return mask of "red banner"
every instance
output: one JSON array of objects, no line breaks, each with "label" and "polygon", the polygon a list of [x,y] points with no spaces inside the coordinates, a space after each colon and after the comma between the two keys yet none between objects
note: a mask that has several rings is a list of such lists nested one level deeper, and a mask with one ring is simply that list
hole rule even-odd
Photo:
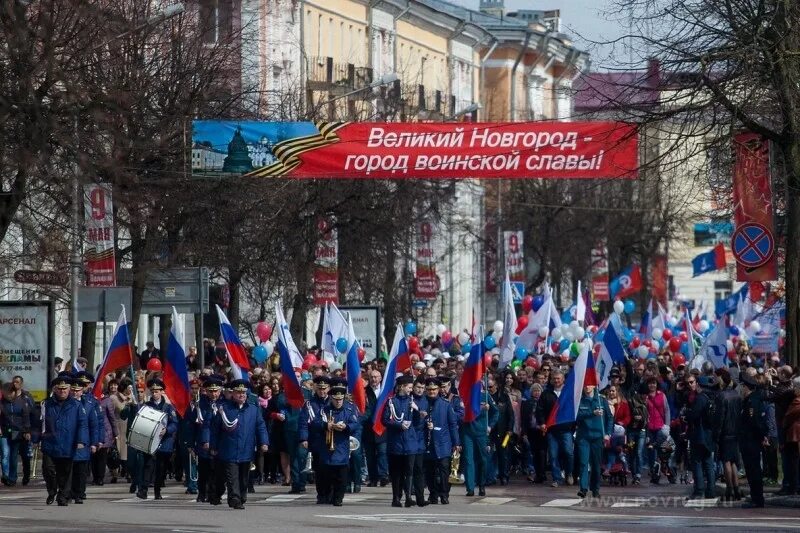
[{"label": "red banner", "polygon": [[110,184],[91,184],[84,187],[85,226],[85,240],[86,286],[91,287],[116,287],[113,205]]},{"label": "red banner", "polygon": [[591,252],[591,273],[592,277],[591,288],[592,301],[607,301],[610,299],[609,286],[609,275],[607,255],[607,249],[605,240],[602,240]]},{"label": "red banner", "polygon": [[503,231],[504,245],[505,269],[510,281],[525,281],[524,255],[523,246],[523,231]]},{"label": "red banner", "polygon": [[652,282],[651,283],[653,298],[665,307],[667,306],[668,296],[668,269],[667,256],[662,254],[658,254],[653,257],[651,268]]},{"label": "red banner", "polygon": [[433,226],[431,222],[427,221],[422,221],[417,226],[416,274],[414,282],[415,298],[422,300],[433,300],[437,298],[439,290],[439,284],[433,259],[433,250],[432,246],[433,230]]},{"label": "red banner", "polygon": [[338,304],[338,233],[332,218],[319,218],[317,226],[319,233],[319,238],[315,253],[314,284],[314,305],[323,305],[327,302]]},{"label": "red banner", "polygon": [[777,279],[777,263],[776,259],[773,217],[773,201],[769,171],[769,143],[758,135],[753,133],[737,134],[734,140],[735,164],[733,171],[733,192],[735,229],[731,244],[732,251],[737,260],[737,280],[743,282],[772,281]]},{"label": "red banner", "polygon": [[442,179],[471,177],[488,179],[513,178],[579,178],[583,179],[636,178],[638,174],[638,137],[635,125],[617,122],[533,122],[511,123],[333,123],[317,123],[317,135],[298,136],[278,143],[273,150],[276,159],[274,163],[250,172],[248,176],[281,176],[299,178],[363,178],[376,179],[397,178]]}]

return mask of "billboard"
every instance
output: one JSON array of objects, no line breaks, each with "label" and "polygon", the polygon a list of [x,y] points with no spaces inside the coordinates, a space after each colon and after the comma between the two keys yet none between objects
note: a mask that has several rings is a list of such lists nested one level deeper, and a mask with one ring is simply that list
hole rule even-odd
[{"label": "billboard", "polygon": [[429,123],[385,123],[210,121],[193,121],[192,169],[200,173],[242,174],[254,177],[281,177],[315,179],[346,178],[384,179],[445,179],[471,177],[486,179],[525,178],[632,179],[638,176],[638,139],[635,125],[617,122]]},{"label": "billboard", "polygon": [[116,287],[115,259],[113,206],[110,184],[90,184],[84,186],[85,228],[85,237],[86,283],[87,287]]},{"label": "billboard", "polygon": [[53,367],[54,337],[54,309],[51,301],[1,301],[0,306],[0,382],[10,382],[15,375],[23,376],[25,389],[29,391],[37,401],[43,400],[49,393],[49,369]]},{"label": "billboard", "polygon": [[514,281],[525,282],[524,254],[523,245],[523,231],[503,231],[505,267],[510,281]]},{"label": "billboard", "polygon": [[352,319],[354,332],[361,346],[366,351],[364,361],[370,361],[376,358],[380,353],[381,346],[380,321],[380,308],[371,306],[344,306],[339,308],[344,313],[349,313]]},{"label": "billboard", "polygon": [[332,217],[320,217],[317,224],[318,240],[315,251],[314,276],[314,305],[323,305],[327,302],[338,304],[338,232],[335,226],[335,222]]},{"label": "billboard", "polygon": [[593,301],[606,301],[610,300],[609,281],[608,254],[605,239],[602,239],[591,251],[591,293]]},{"label": "billboard", "polygon": [[436,266],[434,260],[432,243],[434,232],[434,226],[432,222],[427,220],[423,220],[417,224],[416,233],[416,270],[414,282],[414,297],[419,300],[436,300],[439,290],[439,281],[436,272]]}]

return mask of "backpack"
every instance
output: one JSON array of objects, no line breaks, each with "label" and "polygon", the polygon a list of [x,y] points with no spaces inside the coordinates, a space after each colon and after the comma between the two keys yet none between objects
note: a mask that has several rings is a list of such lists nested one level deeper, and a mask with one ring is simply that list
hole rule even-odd
[{"label": "backpack", "polygon": [[715,427],[718,421],[716,420],[717,414],[717,408],[716,401],[704,392],[700,392],[706,398],[707,402],[707,407],[702,415],[701,421],[703,426],[708,429]]},{"label": "backpack", "polygon": [[[632,399],[629,403],[631,411],[631,422],[628,428],[634,431],[639,431],[647,426],[649,419],[647,407],[644,403],[637,399]],[[640,416],[642,417],[638,422],[632,417]]]}]

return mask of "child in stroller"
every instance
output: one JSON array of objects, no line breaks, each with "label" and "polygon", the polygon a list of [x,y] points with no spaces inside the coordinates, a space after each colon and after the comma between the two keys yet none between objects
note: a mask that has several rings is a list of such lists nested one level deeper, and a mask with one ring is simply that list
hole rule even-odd
[{"label": "child in stroller", "polygon": [[609,445],[607,465],[606,471],[608,480],[611,485],[627,486],[627,476],[629,472],[626,452],[627,448],[627,441],[625,428],[622,425],[614,424],[613,434]]},{"label": "child in stroller", "polygon": [[656,435],[655,442],[648,442],[648,448],[655,448],[656,453],[655,455],[656,459],[650,470],[651,484],[658,484],[660,480],[661,475],[665,475],[670,484],[676,483],[676,479],[674,470],[670,465],[670,459],[675,449],[675,443],[670,435],[669,426],[664,426]]}]

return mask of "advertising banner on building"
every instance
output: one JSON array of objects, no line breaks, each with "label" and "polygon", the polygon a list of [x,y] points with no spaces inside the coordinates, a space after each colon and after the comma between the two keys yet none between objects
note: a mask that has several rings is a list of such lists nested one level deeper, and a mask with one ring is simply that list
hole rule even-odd
[{"label": "advertising banner on building", "polygon": [[323,305],[327,302],[338,303],[338,232],[336,228],[334,219],[330,217],[320,217],[317,224],[318,234],[318,240],[315,253],[314,276],[314,305]]},{"label": "advertising banner on building", "polygon": [[239,173],[254,177],[398,179],[446,179],[470,177],[484,179],[529,178],[574,179],[632,179],[638,176],[638,139],[635,125],[618,122],[437,123],[385,123],[307,122],[287,123],[232,121],[194,121],[193,126],[193,171],[204,173]]},{"label": "advertising banner on building", "polygon": [[416,247],[416,272],[414,282],[414,298],[421,300],[433,300],[437,298],[439,290],[439,283],[434,262],[432,242],[434,227],[430,221],[422,221],[417,224],[416,233],[417,244]]},{"label": "advertising banner on building", "polygon": [[731,238],[731,250],[737,262],[737,280],[743,282],[772,281],[777,279],[777,260],[775,251],[776,247],[773,217],[773,201],[769,170],[769,143],[757,134],[746,133],[737,135],[734,140],[735,162],[733,172],[733,192],[735,229]]},{"label": "advertising banner on building", "polygon": [[654,299],[665,307],[667,306],[668,294],[668,271],[667,256],[663,254],[658,254],[653,257],[651,268],[652,281],[651,279],[652,294]]},{"label": "advertising banner on building", "polygon": [[84,186],[85,228],[85,249],[86,285],[90,287],[116,287],[113,207],[111,189],[110,184],[90,184]]},{"label": "advertising banner on building", "polygon": [[503,231],[504,243],[504,249],[505,267],[509,277],[510,281],[525,282],[524,256],[523,251],[523,231]]},{"label": "advertising banner on building", "polygon": [[381,344],[381,335],[380,308],[371,306],[344,306],[339,308],[343,313],[348,313],[352,317],[354,333],[361,346],[365,351],[365,361],[369,361],[373,360],[380,354]]},{"label": "advertising banner on building", "polygon": [[609,288],[609,274],[608,259],[606,241],[602,240],[591,250],[591,287],[592,301],[598,302],[601,301],[609,301],[610,297]]},{"label": "advertising banner on building", "polygon": [[37,401],[42,400],[49,394],[49,370],[53,363],[53,308],[51,302],[21,301],[2,301],[0,305],[0,382],[9,383],[15,375],[23,376],[25,388],[30,391]]}]

